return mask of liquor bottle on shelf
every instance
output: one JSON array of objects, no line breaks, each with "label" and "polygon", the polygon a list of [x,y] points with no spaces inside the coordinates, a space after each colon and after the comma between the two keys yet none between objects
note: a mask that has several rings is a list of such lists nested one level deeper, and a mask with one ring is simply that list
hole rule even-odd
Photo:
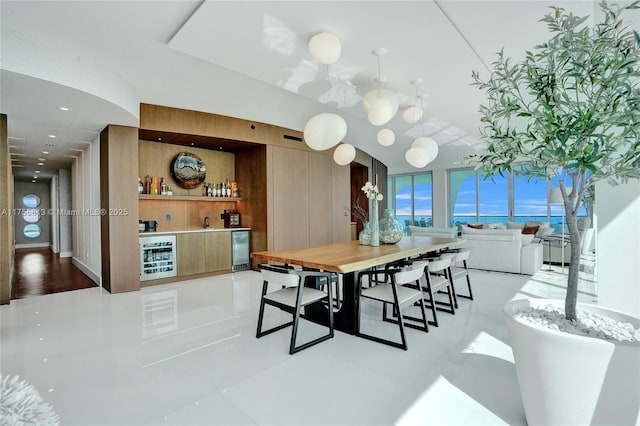
[{"label": "liquor bottle on shelf", "polygon": [[144,194],[150,194],[151,184],[151,179],[149,175],[146,175],[144,185]]},{"label": "liquor bottle on shelf", "polygon": [[138,194],[143,194],[144,190],[144,186],[140,177],[138,177]]},{"label": "liquor bottle on shelf", "polygon": [[151,179],[150,190],[150,194],[153,195],[157,195],[157,181],[156,177],[154,177]]},{"label": "liquor bottle on shelf", "polygon": [[160,187],[160,194],[162,195],[166,195],[167,189],[166,182],[164,177],[161,178]]}]

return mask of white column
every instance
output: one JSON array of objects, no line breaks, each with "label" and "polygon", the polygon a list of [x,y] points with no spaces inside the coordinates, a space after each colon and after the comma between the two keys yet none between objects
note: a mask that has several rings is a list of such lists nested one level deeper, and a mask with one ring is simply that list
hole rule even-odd
[{"label": "white column", "polygon": [[596,184],[595,213],[597,220],[596,259],[598,286],[598,304],[619,310],[640,318],[640,182],[632,181],[627,184],[616,186],[600,183]]}]

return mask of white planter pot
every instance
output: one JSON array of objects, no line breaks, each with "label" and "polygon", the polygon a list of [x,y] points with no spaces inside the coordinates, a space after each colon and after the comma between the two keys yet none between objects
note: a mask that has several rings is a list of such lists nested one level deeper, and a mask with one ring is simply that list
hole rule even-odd
[{"label": "white planter pot", "polygon": [[[538,326],[513,315],[518,312],[529,307],[543,307],[550,304],[564,307],[564,301],[543,299],[524,299],[508,302],[504,307],[526,418],[529,425],[640,425],[640,344],[629,342],[616,342],[574,335]],[[640,320],[620,312],[589,304],[578,304],[578,310],[586,310],[610,317],[618,321],[631,323],[636,328],[640,328]]]}]

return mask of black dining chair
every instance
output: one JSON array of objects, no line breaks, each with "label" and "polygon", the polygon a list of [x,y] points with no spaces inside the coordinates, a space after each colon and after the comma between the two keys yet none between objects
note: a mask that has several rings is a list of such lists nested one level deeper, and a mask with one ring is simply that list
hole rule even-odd
[{"label": "black dining chair", "polygon": [[[416,262],[403,268],[386,268],[383,272],[379,270],[363,271],[358,274],[358,305],[356,335],[374,341],[406,350],[408,349],[405,333],[405,326],[428,332],[428,324],[423,297],[423,291],[420,279],[424,274],[427,262]],[[401,343],[364,333],[361,329],[361,307],[363,298],[383,302],[382,320],[399,325]],[[402,314],[402,307],[412,306],[415,301],[420,307],[422,318],[417,318]],[[372,286],[363,289],[363,282],[366,277]],[[387,311],[388,304],[392,307],[393,317],[388,316]],[[406,287],[405,284],[415,284],[415,288]],[[381,272],[386,277],[384,281],[380,280]]]},{"label": "black dining chair", "polygon": [[[332,290],[332,274],[328,272],[294,269],[278,266],[261,264],[259,266],[262,275],[263,285],[256,336],[259,338],[292,325],[289,353],[293,354],[330,338],[334,337],[334,325],[332,303],[333,299]],[[301,316],[301,312],[304,307],[316,303],[325,303],[327,307],[328,334],[319,337],[301,345],[296,346],[298,323]],[[264,315],[265,305],[270,305],[292,314],[292,321],[279,325],[267,330],[262,330]],[[277,290],[268,292],[269,284],[274,284],[278,286]],[[319,289],[320,283],[328,283],[326,292]],[[314,287],[304,286],[307,282],[314,283]]]}]

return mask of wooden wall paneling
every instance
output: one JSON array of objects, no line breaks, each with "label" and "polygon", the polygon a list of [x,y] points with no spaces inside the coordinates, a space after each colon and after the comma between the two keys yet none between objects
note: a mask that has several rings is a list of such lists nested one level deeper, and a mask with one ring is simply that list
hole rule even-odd
[{"label": "wooden wall paneling", "polygon": [[185,234],[176,234],[177,264],[177,272],[179,276],[184,276],[204,273],[206,264],[205,259],[205,233],[189,233]]},{"label": "wooden wall paneling", "polygon": [[309,168],[309,157],[308,152],[299,150],[273,146],[273,165],[272,169],[273,177],[273,242],[275,250],[309,246],[309,195],[308,190]]},{"label": "wooden wall paneling", "polygon": [[242,200],[236,203],[237,208],[241,215],[241,227],[251,227],[250,252],[268,250],[267,231],[267,147],[263,145],[257,145],[253,150],[238,152],[235,157],[236,180],[239,188],[239,194]]},{"label": "wooden wall paneling", "polygon": [[332,188],[333,181],[332,176],[332,164],[333,158],[324,154],[309,152],[308,190],[309,198],[309,245],[312,246],[326,244],[333,242],[333,218],[332,197],[333,191],[338,189]]},{"label": "wooden wall paneling", "polygon": [[332,233],[333,231],[332,240],[334,243],[343,242],[351,240],[351,225],[350,204],[351,197],[350,188],[350,178],[351,174],[349,165],[345,166],[341,166],[331,160],[332,168]]},{"label": "wooden wall paneling", "polygon": [[103,287],[112,293],[140,290],[139,269],[138,207],[137,184],[138,144],[138,128],[110,125],[100,133],[100,173],[101,207],[106,213],[101,216],[102,272]]},{"label": "wooden wall paneling", "polygon": [[266,181],[267,205],[266,211],[267,221],[267,240],[268,250],[274,250],[274,175],[273,171],[274,167],[274,151],[275,147],[271,145],[266,147],[266,161],[267,177]]},{"label": "wooden wall paneling", "polygon": [[262,144],[274,145],[311,151],[303,142],[284,138],[285,134],[291,136],[302,138],[302,132],[284,128],[264,123],[215,114],[169,107],[149,104],[140,104],[140,128],[144,129],[231,139]]},{"label": "wooden wall paneling", "polygon": [[0,304],[7,304],[10,302],[11,286],[11,273],[14,255],[13,246],[13,217],[8,213],[12,207],[12,201],[13,195],[11,189],[12,172],[8,142],[7,114],[0,114]]},{"label": "wooden wall paneling", "polygon": [[205,272],[227,271],[231,270],[231,232],[210,232],[202,234],[205,236]]},{"label": "wooden wall paneling", "polygon": [[372,166],[371,170],[372,174],[372,182],[375,184],[376,178],[379,191],[384,197],[383,201],[380,204],[378,211],[380,217],[377,219],[380,219],[386,207],[388,201],[387,178],[387,168],[385,164],[374,158],[372,160]]},{"label": "wooden wall paneling", "polygon": [[181,188],[177,184],[170,174],[170,166],[172,161],[179,152],[187,152],[194,153],[202,159],[206,167],[206,177],[205,181],[211,183],[220,183],[229,178],[233,181],[235,178],[235,154],[231,153],[193,147],[186,147],[182,146],[149,141],[139,140],[139,156],[138,169],[142,179],[147,175],[152,176],[164,177],[167,182],[171,187],[174,195],[191,195],[202,196],[202,186],[190,190]]},{"label": "wooden wall paneling", "polygon": [[[157,231],[163,232],[166,231],[175,231],[188,229],[187,224],[187,212],[190,207],[190,202],[183,202],[168,200],[140,200],[139,205],[139,219],[144,221],[149,220],[156,220],[158,223]],[[168,221],[166,215],[171,214],[171,221]]]},{"label": "wooden wall paneling", "polygon": [[[351,178],[350,179],[350,204],[353,205],[357,202],[367,213],[368,216],[369,206],[368,200],[361,189],[368,180],[369,170],[366,166],[352,161],[350,169]],[[353,215],[350,220],[357,222],[357,234],[364,228],[362,222],[356,219]]]}]

